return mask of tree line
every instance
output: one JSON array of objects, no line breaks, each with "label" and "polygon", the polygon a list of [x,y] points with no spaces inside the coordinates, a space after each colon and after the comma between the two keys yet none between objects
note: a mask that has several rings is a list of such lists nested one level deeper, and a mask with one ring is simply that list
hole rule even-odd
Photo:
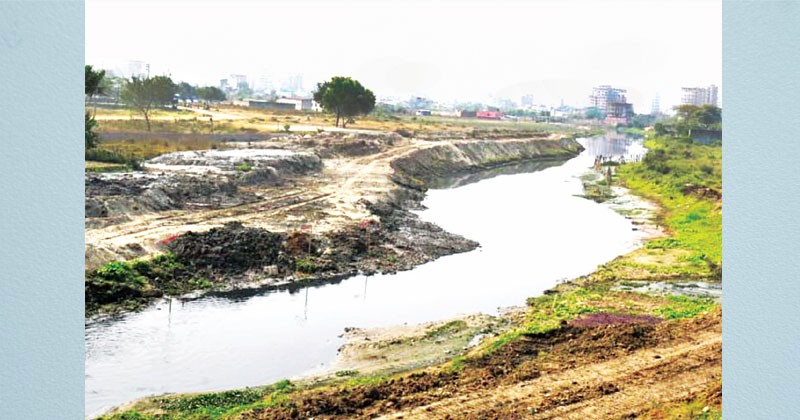
[{"label": "tree line", "polygon": [[[135,77],[123,80],[119,95],[119,99],[129,107],[141,113],[144,117],[149,131],[151,130],[150,118],[152,110],[173,104],[178,100],[202,100],[208,102],[217,102],[226,100],[226,94],[220,89],[214,86],[196,87],[185,82],[175,83],[169,76]],[[90,65],[85,65],[85,92],[87,100],[95,96],[107,94],[110,90],[110,80],[106,78],[104,70],[96,70]],[[93,116],[87,117],[87,149],[90,145],[89,125],[94,126]]]},{"label": "tree line", "polygon": [[[130,108],[136,110],[144,116],[148,131],[152,131],[150,118],[153,110],[164,106],[173,105],[179,100],[202,100],[208,102],[218,102],[226,99],[226,95],[221,89],[212,86],[198,87],[185,82],[176,83],[169,76],[133,77],[121,81],[119,99]],[[355,116],[369,114],[375,108],[376,98],[373,92],[365,87],[359,82],[349,77],[336,76],[327,81],[319,83],[313,95],[314,100],[320,104],[324,110],[336,116],[335,125],[345,127]],[[104,70],[96,70],[90,65],[85,65],[85,93],[87,102],[96,96],[108,94],[112,88]],[[96,146],[98,137],[94,130],[97,124],[92,113],[87,110],[85,118],[86,136],[85,148],[90,149]]]}]

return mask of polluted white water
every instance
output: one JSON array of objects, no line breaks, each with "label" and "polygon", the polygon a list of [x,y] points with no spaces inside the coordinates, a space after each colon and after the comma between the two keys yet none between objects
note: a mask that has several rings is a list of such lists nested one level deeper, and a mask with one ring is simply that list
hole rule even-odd
[{"label": "polluted white water", "polygon": [[496,315],[498,308],[519,305],[561,281],[590,273],[599,265],[640,246],[642,237],[629,221],[606,206],[576,196],[582,194],[581,175],[587,172],[597,156],[632,159],[645,153],[641,140],[615,135],[579,140],[587,148],[582,154],[562,164],[534,172],[498,176],[455,188],[428,191],[420,217],[482,244],[472,252],[448,256],[395,275],[356,276],[334,284],[315,286],[297,291],[268,291],[231,296],[210,296],[191,301],[163,300],[143,311],[108,320],[90,323],[86,325],[85,406],[87,417],[96,416],[114,406],[146,396],[174,392],[213,391],[265,384],[322,371],[335,357],[345,327],[375,327],[440,320],[460,315],[481,312]]}]

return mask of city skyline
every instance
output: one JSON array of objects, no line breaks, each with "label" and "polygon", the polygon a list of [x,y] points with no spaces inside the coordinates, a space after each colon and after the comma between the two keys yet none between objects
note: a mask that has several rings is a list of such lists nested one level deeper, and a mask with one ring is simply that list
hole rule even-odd
[{"label": "city skyline", "polygon": [[[680,104],[682,87],[721,85],[721,1],[682,2],[641,2],[611,1],[597,3],[569,2],[502,3],[502,7],[484,7],[477,3],[438,2],[422,8],[422,3],[411,3],[412,7],[355,2],[332,5],[312,1],[256,3],[167,2],[101,2],[89,0],[86,6],[86,62],[103,68],[132,59],[152,64],[151,74],[170,74],[177,81],[216,86],[229,74],[245,74],[250,82],[268,73],[279,79],[299,74],[306,90],[336,74],[355,77],[382,97],[426,96],[439,101],[487,101],[491,98],[509,98],[518,102],[523,95],[532,95],[537,104],[587,106],[593,86],[608,85],[624,88],[637,113],[646,113],[657,94],[663,111]],[[136,33],[143,21],[160,30]],[[330,42],[333,27],[337,36],[348,41],[337,45]],[[345,18],[355,21],[353,25],[339,25]]]}]

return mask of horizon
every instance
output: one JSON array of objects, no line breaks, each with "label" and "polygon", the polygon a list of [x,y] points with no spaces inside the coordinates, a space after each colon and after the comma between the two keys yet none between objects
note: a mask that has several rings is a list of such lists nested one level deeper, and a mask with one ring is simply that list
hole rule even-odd
[{"label": "horizon", "polygon": [[[124,67],[129,60],[149,63],[151,75],[168,74],[177,82],[214,86],[232,74],[245,74],[250,84],[265,76],[275,82],[300,74],[305,92],[334,75],[350,76],[359,81],[381,98],[422,96],[441,102],[490,102],[504,97],[518,103],[523,95],[533,95],[534,104],[585,106],[593,86],[608,85],[627,90],[627,96],[637,113],[648,113],[655,95],[659,94],[662,113],[680,103],[681,87],[705,87],[712,84],[720,87],[720,107],[722,100],[721,69],[721,2],[609,1],[591,3],[582,1],[519,3],[509,1],[498,4],[438,2],[424,5],[413,0],[410,7],[350,1],[334,5],[312,1],[254,3],[243,1],[223,3],[174,1],[162,2],[105,2],[86,0],[86,64],[109,69]],[[354,25],[339,26],[342,19],[348,19],[357,14]],[[348,41],[337,44],[325,42],[335,35]],[[158,30],[141,31],[142,22]]]}]

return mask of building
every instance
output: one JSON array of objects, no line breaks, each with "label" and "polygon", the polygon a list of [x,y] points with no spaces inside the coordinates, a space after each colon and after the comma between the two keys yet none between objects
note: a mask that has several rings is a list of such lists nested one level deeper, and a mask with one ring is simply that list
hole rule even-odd
[{"label": "building", "polygon": [[291,98],[279,98],[274,102],[281,104],[288,104],[293,106],[295,110],[300,111],[310,111],[315,110],[314,103],[313,99],[309,98],[289,97]]},{"label": "building", "polygon": [[521,103],[522,107],[532,107],[534,104],[534,99],[533,95],[529,94],[521,97]]},{"label": "building", "polygon": [[499,111],[477,111],[476,113],[476,117],[482,119],[487,119],[500,120],[502,117],[502,113]]},{"label": "building", "polygon": [[706,105],[711,105],[718,106],[718,87],[712,84],[706,88],[696,87],[686,87],[682,88],[682,94],[681,105],[693,105],[697,106]]},{"label": "building", "polygon": [[609,102],[606,107],[607,109],[606,114],[605,123],[611,125],[627,125],[632,117],[634,116],[633,107],[631,103],[623,102]]},{"label": "building", "polygon": [[634,114],[632,104],[627,102],[626,93],[626,89],[615,88],[608,85],[602,85],[594,88],[590,97],[590,106],[599,110],[606,115],[604,122],[611,125],[627,125]]},{"label": "building", "polygon": [[241,106],[260,109],[268,109],[275,110],[290,111],[295,110],[295,105],[287,103],[280,103],[276,101],[272,101],[252,99],[247,99],[239,101],[233,101],[233,105],[237,106]]},{"label": "building", "polygon": [[660,115],[661,112],[660,107],[660,95],[656,94],[651,104],[651,110],[650,115],[657,116],[655,115]]},{"label": "building", "polygon": [[625,103],[627,102],[625,94],[626,90],[617,88],[607,85],[602,85],[594,88],[589,98],[590,102],[590,106],[598,109],[607,114],[608,114],[608,103]]}]

